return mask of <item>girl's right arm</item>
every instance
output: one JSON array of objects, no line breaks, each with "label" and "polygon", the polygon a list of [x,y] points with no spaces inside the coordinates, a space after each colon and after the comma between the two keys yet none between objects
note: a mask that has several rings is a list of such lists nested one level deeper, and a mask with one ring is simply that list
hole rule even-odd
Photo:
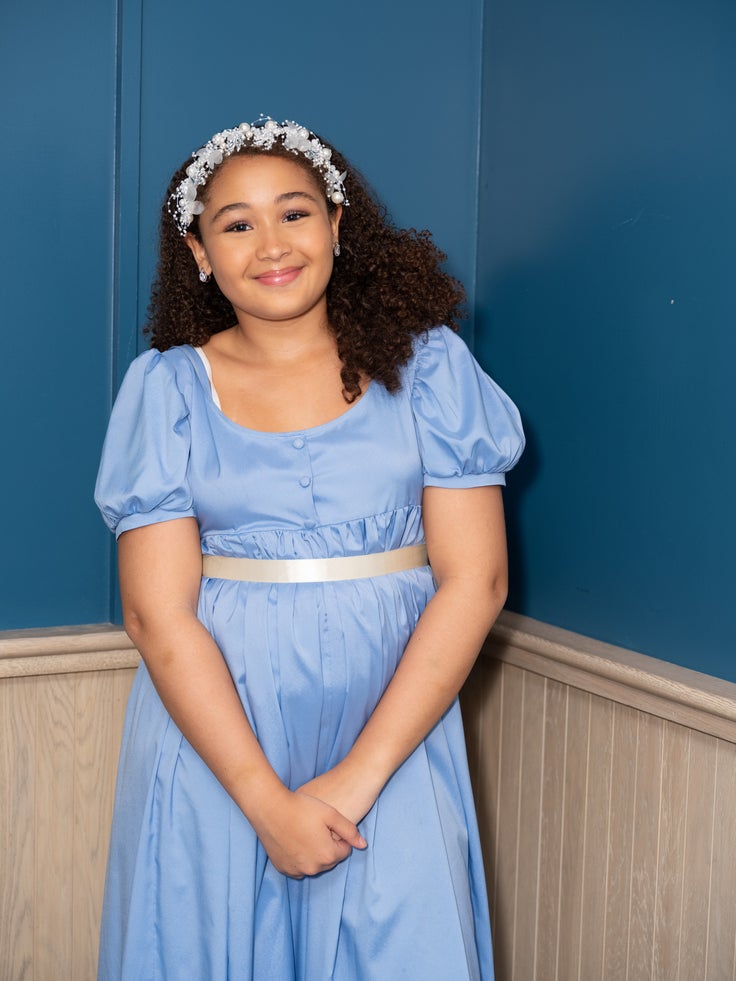
[{"label": "girl's right arm", "polygon": [[329,869],[347,857],[353,847],[364,848],[365,843],[354,824],[333,808],[323,802],[285,787],[267,760],[253,732],[220,650],[196,615],[201,576],[201,552],[197,521],[187,517],[157,523],[123,532],[119,540],[119,571],[125,630],[141,654],[161,700],[181,732],[250,821],[274,866],[288,876],[301,877]]}]

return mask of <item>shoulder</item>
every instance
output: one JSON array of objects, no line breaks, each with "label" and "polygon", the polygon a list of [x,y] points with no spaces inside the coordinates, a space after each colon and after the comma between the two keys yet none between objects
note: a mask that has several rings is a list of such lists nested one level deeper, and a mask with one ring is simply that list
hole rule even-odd
[{"label": "shoulder", "polygon": [[194,349],[188,345],[180,345],[162,351],[155,348],[151,348],[138,355],[131,363],[128,370],[140,374],[145,374],[155,370],[164,373],[174,373],[182,368],[192,367],[193,363]]},{"label": "shoulder", "polygon": [[407,387],[411,389],[425,376],[443,368],[448,369],[453,365],[474,364],[474,359],[467,345],[457,332],[444,325],[439,325],[421,333],[414,339],[412,354],[404,369]]},{"label": "shoulder", "polygon": [[410,398],[425,476],[425,485],[452,487],[471,487],[503,482],[503,473],[514,465],[524,447],[523,432],[518,411],[507,395],[482,369],[463,340],[455,333],[444,326],[430,331],[417,342],[411,364]]},{"label": "shoulder", "polygon": [[133,390],[146,391],[173,389],[186,396],[190,393],[195,373],[195,352],[187,344],[160,351],[154,348],[148,350],[137,356],[128,367],[120,392]]}]

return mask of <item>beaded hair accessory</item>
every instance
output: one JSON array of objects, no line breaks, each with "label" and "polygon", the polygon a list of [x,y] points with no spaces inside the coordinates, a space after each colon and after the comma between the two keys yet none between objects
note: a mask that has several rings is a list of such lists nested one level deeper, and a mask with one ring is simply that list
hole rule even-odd
[{"label": "beaded hair accessory", "polygon": [[204,204],[197,199],[197,189],[205,184],[224,159],[247,145],[268,151],[278,139],[285,149],[305,157],[321,174],[324,180],[328,199],[336,204],[348,205],[344,185],[345,171],[341,175],[331,161],[331,150],[322,144],[312,132],[292,121],[285,121],[280,124],[269,117],[265,117],[252,124],[242,123],[237,127],[217,133],[201,148],[193,154],[193,161],[186,169],[186,178],[180,182],[169,200],[168,207],[182,236],[186,235],[194,216],[203,213]]}]

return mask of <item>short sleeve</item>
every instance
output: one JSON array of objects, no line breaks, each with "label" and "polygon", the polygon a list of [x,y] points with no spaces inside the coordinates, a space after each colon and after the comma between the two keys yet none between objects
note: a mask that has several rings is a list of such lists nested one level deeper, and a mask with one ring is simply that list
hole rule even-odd
[{"label": "short sleeve", "polygon": [[189,411],[174,368],[166,356],[152,349],[138,357],[128,369],[113,408],[104,444],[95,490],[95,500],[107,525],[117,536],[130,529],[176,518],[196,515],[188,481],[190,446]]},{"label": "short sleeve", "polygon": [[515,465],[524,448],[524,435],[518,411],[510,399],[481,368],[461,338],[447,327],[431,329],[428,336],[417,339],[414,357],[411,398],[424,475],[424,485],[457,488],[473,487],[505,483],[504,474]]}]

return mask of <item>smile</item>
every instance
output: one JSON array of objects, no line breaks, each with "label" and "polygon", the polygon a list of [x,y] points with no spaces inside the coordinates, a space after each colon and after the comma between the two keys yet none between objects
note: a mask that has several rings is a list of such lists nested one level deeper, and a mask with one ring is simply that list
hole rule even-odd
[{"label": "smile", "polygon": [[294,281],[300,274],[302,270],[301,267],[290,267],[282,269],[269,270],[256,277],[256,281],[263,285],[270,286],[282,286],[287,285]]}]

